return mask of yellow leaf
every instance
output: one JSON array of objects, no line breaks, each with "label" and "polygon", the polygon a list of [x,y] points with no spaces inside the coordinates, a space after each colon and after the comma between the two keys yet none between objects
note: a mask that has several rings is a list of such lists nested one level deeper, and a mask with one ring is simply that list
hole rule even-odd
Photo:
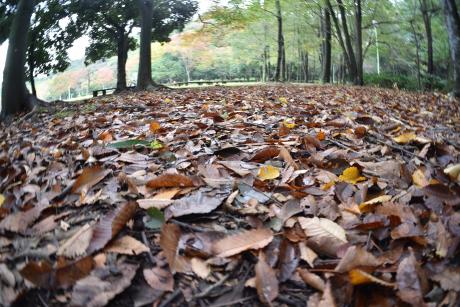
[{"label": "yellow leaf", "polygon": [[326,136],[325,132],[321,131],[316,135],[317,140],[321,141],[325,140]]},{"label": "yellow leaf", "polygon": [[450,177],[453,181],[456,181],[460,183],[460,164],[456,164],[448,167],[445,170],[444,168],[444,173]]},{"label": "yellow leaf", "polygon": [[343,171],[342,175],[338,176],[340,180],[351,184],[355,184],[361,181],[365,181],[366,179],[365,177],[361,176],[360,175],[359,169],[356,167],[349,167]]},{"label": "yellow leaf", "polygon": [[405,133],[393,138],[394,141],[399,144],[405,144],[409,143],[417,138],[416,134],[412,132],[408,132],[410,133]]},{"label": "yellow leaf", "polygon": [[395,285],[392,283],[385,281],[374,276],[362,270],[358,269],[354,269],[349,272],[349,275],[350,283],[354,285],[367,284],[372,283],[376,283],[380,285],[393,288]]},{"label": "yellow leaf", "polygon": [[150,130],[152,133],[156,133],[161,127],[160,123],[156,121],[154,121],[150,123]]},{"label": "yellow leaf", "polygon": [[291,129],[295,128],[296,124],[295,124],[293,119],[287,118],[289,119],[285,119],[283,123],[285,127]]},{"label": "yellow leaf", "polygon": [[288,100],[284,97],[280,97],[279,100],[281,103],[281,104],[286,105],[288,104]]},{"label": "yellow leaf", "polygon": [[392,197],[388,195],[383,195],[378,197],[377,197],[362,203],[359,206],[360,212],[363,213],[370,211],[371,208],[375,205],[379,203],[387,202],[387,201],[391,200]]},{"label": "yellow leaf", "polygon": [[326,191],[330,189],[331,187],[335,185],[335,181],[331,181],[321,186],[321,190]]},{"label": "yellow leaf", "polygon": [[263,166],[259,169],[258,176],[262,181],[267,180],[274,179],[280,176],[280,172],[279,169],[270,165],[266,165],[268,166]]},{"label": "yellow leaf", "polygon": [[5,198],[3,194],[0,194],[0,208],[2,206],[5,200]]},{"label": "yellow leaf", "polygon": [[418,169],[412,174],[412,178],[413,182],[417,187],[422,188],[430,184],[429,183],[429,182],[425,176],[424,172],[422,169]]},{"label": "yellow leaf", "polygon": [[165,101],[163,102],[168,103],[172,103],[172,100],[169,98],[167,98],[163,100]]}]

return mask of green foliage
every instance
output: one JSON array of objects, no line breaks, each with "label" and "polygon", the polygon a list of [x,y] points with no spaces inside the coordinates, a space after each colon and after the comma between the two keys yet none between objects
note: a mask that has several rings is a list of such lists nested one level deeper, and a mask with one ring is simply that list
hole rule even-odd
[{"label": "green foliage", "polygon": [[[365,85],[372,85],[385,88],[397,88],[406,90],[415,91],[419,90],[418,82],[416,77],[401,75],[394,75],[386,73],[381,75],[375,74],[365,74]],[[424,76],[421,80],[423,88],[430,88],[434,90],[446,91],[447,87],[446,82],[440,78],[435,76]]]}]

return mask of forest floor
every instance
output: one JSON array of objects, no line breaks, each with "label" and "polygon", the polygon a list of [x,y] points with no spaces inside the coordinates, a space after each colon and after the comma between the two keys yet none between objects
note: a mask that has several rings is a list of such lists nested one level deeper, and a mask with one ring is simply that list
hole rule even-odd
[{"label": "forest floor", "polygon": [[306,306],[391,306],[408,303],[418,306],[458,306],[460,298],[460,104],[437,94],[416,94],[402,91],[360,87],[271,85],[246,87],[215,87],[131,93],[57,105],[54,111],[42,109],[31,118],[0,127],[0,305],[35,306],[241,306]]}]

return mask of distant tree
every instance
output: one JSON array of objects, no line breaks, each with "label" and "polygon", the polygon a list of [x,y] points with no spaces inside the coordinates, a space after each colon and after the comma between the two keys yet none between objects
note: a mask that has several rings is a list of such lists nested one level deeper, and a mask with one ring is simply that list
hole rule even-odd
[{"label": "distant tree", "polygon": [[85,2],[85,9],[82,17],[89,30],[88,35],[90,39],[90,44],[86,51],[86,56],[85,63],[90,64],[102,59],[108,58],[117,55],[117,82],[116,87],[117,91],[121,91],[125,90],[127,86],[126,75],[126,64],[128,57],[128,51],[136,49],[136,40],[130,36],[137,22],[139,11],[134,1],[118,0],[109,1],[103,0],[94,0]]},{"label": "distant tree", "polygon": [[453,93],[456,97],[460,97],[460,17],[458,8],[455,0],[442,0],[442,1],[448,34],[450,46],[450,52],[453,65],[454,79],[454,84]]},{"label": "distant tree", "polygon": [[141,28],[140,41],[139,69],[138,72],[137,89],[144,90],[156,87],[152,79],[151,60],[151,41],[165,42],[169,41],[169,35],[174,29],[182,30],[185,24],[195,13],[197,9],[197,3],[193,0],[158,0],[154,2],[151,0],[137,0],[140,16],[140,24]]}]

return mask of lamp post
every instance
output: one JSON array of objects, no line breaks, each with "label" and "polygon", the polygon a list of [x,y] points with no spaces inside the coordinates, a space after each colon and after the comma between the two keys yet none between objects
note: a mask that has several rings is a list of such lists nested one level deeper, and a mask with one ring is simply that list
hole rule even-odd
[{"label": "lamp post", "polygon": [[376,42],[377,55],[376,53],[377,61],[377,72],[379,76],[380,74],[380,62],[379,51],[378,34],[377,28],[378,22],[375,20],[372,21],[374,28],[374,30]]}]

